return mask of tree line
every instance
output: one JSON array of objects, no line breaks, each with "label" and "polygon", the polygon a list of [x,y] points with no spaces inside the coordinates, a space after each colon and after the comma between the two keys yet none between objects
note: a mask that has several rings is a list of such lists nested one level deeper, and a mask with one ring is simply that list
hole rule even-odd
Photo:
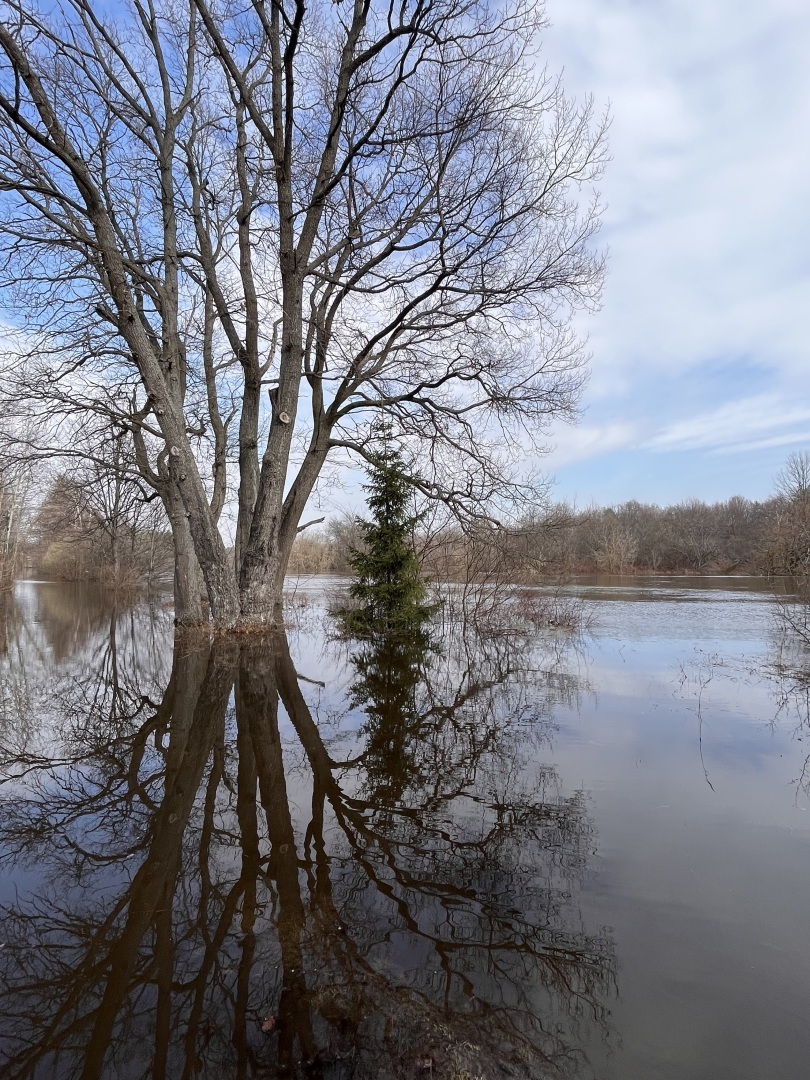
[{"label": "tree line", "polygon": [[[758,502],[738,496],[711,505],[695,499],[664,507],[632,500],[612,507],[577,510],[562,503],[536,510],[508,528],[487,521],[463,530],[450,515],[416,499],[411,514],[411,541],[423,578],[442,581],[507,581],[530,584],[569,573],[665,573],[789,575],[801,579],[810,574],[810,452],[793,453],[775,480],[773,496]],[[91,460],[69,471],[43,472],[30,463],[6,464],[0,475],[0,573],[7,586],[16,574],[31,572],[63,580],[90,580],[118,586],[169,586],[175,569],[172,534],[160,503],[141,487],[135,475]],[[288,572],[295,575],[330,574],[351,575],[357,571],[356,553],[366,550],[363,522],[346,513],[298,535],[292,549]],[[126,454],[119,448],[118,466],[126,463]]]},{"label": "tree line", "polygon": [[[466,531],[445,517],[425,515],[414,532],[413,541],[424,575],[441,581],[504,577],[517,582],[533,583],[554,574],[599,572],[614,574],[651,573],[708,573],[806,576],[810,570],[810,452],[792,453],[776,478],[772,498],[759,502],[739,496],[711,504],[695,499],[664,507],[632,500],[612,507],[577,510],[562,502],[531,514],[510,528],[500,528],[488,523]],[[349,554],[361,541],[355,521],[349,517],[332,521],[326,528],[297,541],[290,567],[296,573],[348,573],[351,569]]]}]

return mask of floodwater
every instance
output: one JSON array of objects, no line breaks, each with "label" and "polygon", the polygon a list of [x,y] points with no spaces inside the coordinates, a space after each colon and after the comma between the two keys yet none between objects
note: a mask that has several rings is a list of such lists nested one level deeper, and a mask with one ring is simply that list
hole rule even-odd
[{"label": "floodwater", "polygon": [[501,621],[482,630],[446,611],[431,640],[340,642],[324,612],[324,586],[315,580],[296,589],[286,638],[173,642],[171,611],[161,605],[120,610],[102,590],[22,581],[0,609],[0,1072],[3,1078],[388,1078],[596,1077],[600,1080],[775,1080],[805,1076],[810,1045],[810,731],[807,684],[794,671],[798,658],[780,649],[768,586],[743,579],[583,581],[569,591],[585,602],[591,628],[581,635]]}]

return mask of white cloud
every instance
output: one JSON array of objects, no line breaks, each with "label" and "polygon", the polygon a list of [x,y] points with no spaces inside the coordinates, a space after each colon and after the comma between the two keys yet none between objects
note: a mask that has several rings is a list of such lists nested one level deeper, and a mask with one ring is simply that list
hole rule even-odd
[{"label": "white cloud", "polygon": [[[646,0],[547,0],[551,27],[545,37],[545,58],[552,67],[565,67],[564,84],[579,96],[592,90],[599,104],[610,102],[613,120],[610,138],[613,157],[604,181],[604,236],[611,250],[604,309],[587,323],[593,357],[592,380],[585,400],[591,432],[643,427],[638,454],[666,449],[742,450],[786,445],[805,436],[809,405],[806,311],[810,309],[810,268],[806,256],[806,237],[810,229],[810,202],[805,198],[810,155],[806,133],[810,128],[810,6],[797,0],[777,0],[769,5],[743,0]],[[584,448],[600,454],[599,446],[576,432],[562,436],[556,461],[582,461]],[[703,385],[714,407],[694,416]]]},{"label": "white cloud", "polygon": [[593,337],[598,350],[594,372],[597,391],[608,369],[631,366],[641,356],[650,364],[691,366],[732,350],[761,351],[764,363],[794,363],[801,313],[792,294],[797,284],[807,290],[807,267],[801,284],[796,279],[803,256],[802,223],[810,224],[805,191],[810,155],[801,134],[810,127],[809,97],[795,86],[806,58],[797,47],[797,37],[810,41],[810,14],[787,2],[773,6],[720,3],[605,4],[576,0],[566,5],[551,3],[550,15],[558,23],[563,41],[580,59],[575,77],[580,91],[591,85],[602,100],[610,99],[614,119],[611,140],[614,159],[605,181],[605,229],[612,251],[606,307],[596,322]]},{"label": "white cloud", "polygon": [[766,438],[739,442],[716,448],[712,452],[718,454],[737,454],[761,451],[773,448],[790,447],[799,444],[810,444],[810,428],[805,428]]},{"label": "white cloud", "polygon": [[558,468],[597,457],[609,452],[638,445],[638,433],[636,425],[628,422],[602,425],[593,425],[583,424],[573,428],[567,428],[563,436],[559,430],[557,434],[559,441],[550,458],[553,467]]},{"label": "white cloud", "polygon": [[785,429],[795,425],[803,425],[803,431],[810,420],[810,405],[789,405],[777,395],[760,395],[727,403],[717,408],[671,425],[643,444],[643,448],[654,450],[686,450],[726,448],[750,449],[750,439],[741,440],[741,436],[766,436],[756,441],[761,445],[784,445],[796,436],[786,434]]}]

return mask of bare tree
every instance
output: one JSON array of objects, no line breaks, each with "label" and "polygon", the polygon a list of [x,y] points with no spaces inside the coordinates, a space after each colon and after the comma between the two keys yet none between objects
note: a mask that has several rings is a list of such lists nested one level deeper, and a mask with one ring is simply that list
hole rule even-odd
[{"label": "bare tree", "polygon": [[128,475],[122,446],[113,442],[106,460],[97,456],[75,468],[57,474],[52,480],[33,517],[29,535],[29,559],[37,570],[64,580],[90,580],[126,590],[166,582],[171,574],[171,545],[163,509],[153,493],[146,497],[137,480]]},{"label": "bare tree", "polygon": [[[20,315],[20,341],[8,388],[17,401],[47,393],[61,415],[99,414],[133,434],[142,476],[161,494],[174,532],[183,617],[197,619],[192,583],[199,562],[216,624],[264,625],[279,620],[283,576],[304,508],[330,455],[366,456],[373,417],[382,409],[414,451],[417,482],[425,494],[468,516],[530,492],[513,467],[551,417],[572,415],[583,377],[581,345],[569,327],[573,310],[597,302],[603,263],[592,247],[598,212],[590,190],[604,163],[603,123],[565,98],[558,82],[536,67],[534,49],[543,14],[530,0],[469,4],[453,0],[397,6],[372,0],[335,4],[327,0],[251,0],[237,9],[225,0],[126,0],[111,19],[95,0],[62,0],[43,14],[25,0],[0,3],[0,173],[5,295]],[[228,551],[218,528],[230,459],[238,463],[235,556]]]},{"label": "bare tree", "polygon": [[776,476],[775,483],[776,494],[775,511],[772,521],[769,554],[772,569],[779,573],[788,573],[806,581],[810,568],[810,453],[804,451],[790,454],[785,465]]},{"label": "bare tree", "polygon": [[775,488],[778,496],[790,501],[810,501],[810,452],[805,451],[791,453],[788,457],[786,463],[777,475],[775,481]]},{"label": "bare tree", "polygon": [[24,464],[0,461],[0,594],[10,588],[21,563],[30,498],[31,469]]},{"label": "bare tree", "polygon": [[633,567],[638,551],[638,541],[633,529],[623,522],[615,511],[609,509],[601,513],[597,528],[597,546],[594,554],[598,566],[609,573],[623,574]]},{"label": "bare tree", "polygon": [[[790,657],[790,653],[797,645],[804,654],[810,646],[810,453],[802,451],[790,455],[775,480],[776,493],[775,510],[771,520],[770,542],[766,553],[770,569],[778,574],[787,574],[792,578],[787,594],[777,595],[777,623],[790,646],[785,650],[791,667],[796,661],[796,657]],[[798,665],[798,682],[807,682],[806,659],[803,655]]]}]

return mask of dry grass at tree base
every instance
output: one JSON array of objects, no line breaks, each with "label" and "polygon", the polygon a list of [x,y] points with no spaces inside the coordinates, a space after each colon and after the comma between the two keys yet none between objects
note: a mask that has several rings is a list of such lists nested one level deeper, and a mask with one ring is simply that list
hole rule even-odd
[{"label": "dry grass at tree base", "polygon": [[547,632],[570,634],[584,633],[592,626],[593,616],[590,606],[579,597],[566,595],[564,585],[557,585],[554,590],[514,586],[501,583],[476,582],[459,585],[452,582],[434,583],[431,592],[437,611],[436,623],[443,624],[454,622],[474,628],[477,634],[485,636]]},{"label": "dry grass at tree base", "polygon": [[[499,1032],[499,1024],[471,1014],[442,1017],[440,1011],[415,998],[403,987],[393,989],[370,973],[364,987],[329,986],[316,991],[311,1000],[314,1010],[322,1016],[340,1018],[332,1043],[332,1051],[318,1061],[326,1076],[330,1076],[330,1064],[338,1067],[350,1059],[352,1080],[423,1080],[434,1077],[438,1080],[541,1080],[552,1075],[561,1075],[552,1062],[527,1040],[516,1046],[514,1033]],[[338,1034],[348,1021],[355,1037]],[[499,1034],[506,1037],[509,1045],[499,1044]]]},{"label": "dry grass at tree base", "polygon": [[521,589],[516,592],[513,603],[513,609],[518,618],[537,629],[544,628],[578,631],[588,630],[592,622],[592,612],[581,599],[556,593],[549,595],[530,589]]}]

